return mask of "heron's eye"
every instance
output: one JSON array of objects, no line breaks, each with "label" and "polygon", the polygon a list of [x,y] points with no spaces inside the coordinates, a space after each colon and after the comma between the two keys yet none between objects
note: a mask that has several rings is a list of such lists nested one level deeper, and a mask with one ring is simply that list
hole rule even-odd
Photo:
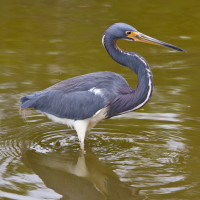
[{"label": "heron's eye", "polygon": [[126,35],[130,35],[131,33],[131,31],[126,31]]}]

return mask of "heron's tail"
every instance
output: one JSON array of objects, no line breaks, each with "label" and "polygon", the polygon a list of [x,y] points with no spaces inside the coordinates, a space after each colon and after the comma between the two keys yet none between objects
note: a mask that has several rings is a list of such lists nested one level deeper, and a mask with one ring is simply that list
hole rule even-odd
[{"label": "heron's tail", "polygon": [[20,99],[21,105],[19,112],[25,120],[26,118],[26,116],[32,115],[32,109],[28,109],[31,108],[33,108],[34,103],[35,103],[39,96],[40,96],[41,92],[36,92],[34,93],[33,93],[29,95],[25,96]]},{"label": "heron's tail", "polygon": [[40,96],[41,92],[37,92],[33,93],[29,95],[25,96],[20,99],[21,105],[21,109],[32,108],[33,105],[38,98]]}]

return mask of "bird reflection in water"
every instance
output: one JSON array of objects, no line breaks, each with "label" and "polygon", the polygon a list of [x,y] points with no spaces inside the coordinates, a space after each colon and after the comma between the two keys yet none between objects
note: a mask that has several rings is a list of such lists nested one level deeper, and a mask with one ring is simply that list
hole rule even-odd
[{"label": "bird reflection in water", "polygon": [[56,192],[62,195],[62,200],[101,200],[105,199],[114,200],[133,200],[146,199],[143,195],[139,195],[139,190],[136,188],[130,186],[130,184],[120,181],[118,176],[107,166],[99,161],[99,160],[87,147],[87,154],[80,153],[73,150],[67,149],[64,153],[52,152],[46,154],[40,153],[34,150],[27,149],[23,150],[22,161],[38,175],[42,180],[47,187],[52,189]]}]

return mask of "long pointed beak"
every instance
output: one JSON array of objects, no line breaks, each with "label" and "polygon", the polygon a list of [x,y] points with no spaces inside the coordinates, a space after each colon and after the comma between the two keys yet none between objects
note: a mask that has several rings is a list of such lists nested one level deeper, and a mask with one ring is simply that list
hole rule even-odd
[{"label": "long pointed beak", "polygon": [[163,46],[179,51],[183,51],[184,53],[184,50],[178,47],[162,41],[155,39],[146,35],[142,33],[138,32],[135,36],[133,33],[132,38],[136,41],[137,41],[151,44]]}]

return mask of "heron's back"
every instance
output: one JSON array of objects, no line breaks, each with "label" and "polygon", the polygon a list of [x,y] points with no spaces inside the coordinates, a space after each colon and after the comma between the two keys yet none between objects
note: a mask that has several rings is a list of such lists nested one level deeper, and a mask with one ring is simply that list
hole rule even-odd
[{"label": "heron's back", "polygon": [[113,72],[104,71],[102,72],[97,72],[79,76],[65,80],[54,85],[42,91],[36,92],[30,95],[25,96],[21,100],[21,106],[23,109],[28,108],[33,108],[40,111],[54,115],[61,118],[67,118],[76,120],[81,119],[85,119],[91,117],[99,110],[111,104],[114,99],[121,94],[130,92],[132,90],[129,86],[125,79],[120,75]]}]

